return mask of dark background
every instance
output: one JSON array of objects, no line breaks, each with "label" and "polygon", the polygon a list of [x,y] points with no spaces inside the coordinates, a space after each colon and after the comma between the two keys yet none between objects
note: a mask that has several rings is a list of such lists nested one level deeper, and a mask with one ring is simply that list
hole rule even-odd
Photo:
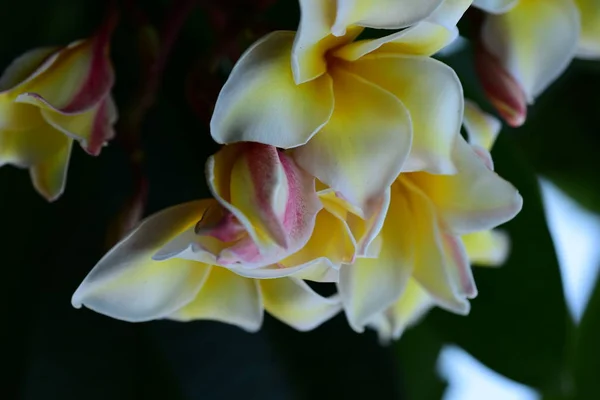
[{"label": "dark background", "polygon": [[[298,333],[267,316],[262,332],[252,335],[232,326],[205,321],[184,324],[166,321],[138,324],[123,323],[84,309],[75,311],[70,304],[71,295],[113,240],[118,215],[129,210],[127,203],[145,198],[140,190],[140,176],[149,184],[145,215],[175,204],[209,195],[203,175],[205,159],[218,149],[207,129],[216,94],[241,51],[264,33],[276,29],[296,29],[299,16],[296,0],[244,0],[198,1],[189,14],[180,12],[193,1],[118,1],[121,17],[111,48],[118,79],[114,91],[121,116],[116,139],[97,158],[89,157],[77,146],[73,152],[65,195],[51,205],[34,192],[26,171],[10,167],[0,168],[0,255],[2,306],[3,384],[0,389],[1,399],[230,399],[310,399],[323,398],[440,399],[446,385],[434,372],[439,350],[445,344],[456,343],[493,370],[537,389],[548,399],[600,399],[600,289],[595,290],[580,327],[575,327],[566,309],[558,265],[543,213],[536,175],[546,176],[591,211],[600,211],[600,131],[600,63],[577,61],[532,107],[525,127],[504,130],[493,152],[498,173],[516,185],[526,201],[522,214],[504,227],[511,235],[514,250],[503,269],[476,269],[479,292],[469,317],[460,317],[436,310],[393,346],[381,347],[373,331],[360,335],[351,331],[342,314],[311,333]],[[106,13],[106,1],[59,0],[30,2],[6,0],[0,12],[3,17],[0,40],[0,69],[26,50],[39,46],[63,44],[92,34]],[[466,49],[443,60],[458,70],[467,95],[489,110],[473,71],[471,49]],[[165,69],[154,75],[148,69],[159,61],[177,15],[186,16],[184,26],[164,60]],[[141,164],[131,160],[134,150],[144,153]]]}]

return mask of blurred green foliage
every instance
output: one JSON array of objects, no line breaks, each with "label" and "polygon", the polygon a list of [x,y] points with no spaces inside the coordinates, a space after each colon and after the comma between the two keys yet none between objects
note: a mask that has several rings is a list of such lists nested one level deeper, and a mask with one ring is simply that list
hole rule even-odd
[{"label": "blurred green foliage", "polygon": [[[312,333],[300,334],[268,318],[265,331],[252,336],[234,328],[206,321],[184,325],[166,322],[133,325],[112,320],[85,310],[71,310],[70,295],[105,250],[106,228],[133,191],[127,153],[115,142],[94,159],[75,148],[65,196],[54,204],[46,204],[32,189],[27,172],[10,167],[0,168],[0,218],[3,227],[2,252],[5,315],[8,374],[7,399],[152,399],[226,398],[243,395],[247,398],[307,398],[368,396],[422,400],[440,399],[447,384],[435,372],[439,353],[445,344],[457,344],[496,372],[536,388],[548,399],[600,399],[600,345],[600,288],[598,284],[580,326],[575,328],[566,309],[558,264],[543,212],[536,176],[544,175],[589,209],[600,212],[600,159],[597,155],[600,143],[600,66],[589,62],[578,62],[531,107],[528,123],[521,129],[505,129],[493,152],[498,173],[515,184],[525,198],[523,213],[504,227],[514,243],[511,257],[502,269],[476,269],[479,294],[468,317],[459,317],[437,310],[392,346],[381,347],[372,331],[362,336],[351,332],[342,315]],[[234,61],[225,54],[215,59],[223,34],[215,31],[206,7],[200,5],[190,17],[172,52],[155,103],[142,122],[143,170],[149,181],[148,213],[180,202],[208,195],[203,173],[205,159],[219,147],[210,139],[206,118],[217,91]],[[106,5],[104,1],[55,0],[46,2],[7,1],[1,8],[4,19],[0,49],[0,67],[31,47],[65,43],[89,35],[100,22]],[[122,111],[135,102],[143,63],[137,55],[139,28],[124,11],[113,44],[113,58],[117,72],[116,99]],[[236,15],[240,30],[234,41],[240,51],[267,29],[294,29],[299,15],[296,0],[280,0],[256,15],[248,15],[248,6],[227,9]],[[464,85],[466,96],[477,101],[490,111],[475,77],[469,48],[442,59],[456,69]],[[159,28],[170,0],[134,1],[146,14],[148,26]]]}]

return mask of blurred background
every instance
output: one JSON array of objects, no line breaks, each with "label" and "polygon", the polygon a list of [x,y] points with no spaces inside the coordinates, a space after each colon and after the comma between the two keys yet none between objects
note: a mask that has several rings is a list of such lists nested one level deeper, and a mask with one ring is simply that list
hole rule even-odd
[{"label": "blurred background", "polygon": [[[3,315],[2,330],[6,367],[1,399],[184,399],[290,399],[361,398],[427,400],[524,399],[600,399],[600,287],[595,283],[600,257],[600,63],[577,61],[531,108],[525,127],[503,131],[493,151],[497,172],[518,187],[525,200],[523,211],[503,229],[512,236],[512,254],[502,269],[475,268],[479,293],[467,318],[436,310],[391,346],[380,346],[374,333],[354,334],[342,314],[311,333],[298,333],[269,317],[260,333],[249,334],[233,326],[204,321],[184,324],[166,321],[137,324],[120,322],[86,310],[74,310],[69,301],[74,290],[140,209],[145,216],[168,206],[209,195],[204,179],[204,160],[218,149],[208,133],[208,123],[217,93],[238,57],[248,45],[265,33],[277,29],[295,30],[299,19],[297,0],[119,0],[120,22],[113,39],[112,55],[117,73],[115,94],[120,113],[116,139],[95,159],[76,147],[73,152],[65,195],[49,205],[32,188],[27,171],[7,166],[0,169],[0,202]],[[64,44],[91,35],[106,15],[107,1],[54,0],[43,2],[3,1],[3,22],[0,40],[0,70],[25,51],[40,46]],[[490,111],[474,73],[472,51],[468,44],[440,58],[455,68],[463,83],[466,96]],[[461,22],[461,32],[468,38],[469,26]],[[370,31],[368,35],[381,36],[384,32]]]}]

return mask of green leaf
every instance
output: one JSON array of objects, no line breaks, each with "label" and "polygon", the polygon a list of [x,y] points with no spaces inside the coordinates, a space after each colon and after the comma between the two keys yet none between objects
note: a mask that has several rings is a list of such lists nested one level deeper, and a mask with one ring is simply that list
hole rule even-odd
[{"label": "green leaf", "polygon": [[552,392],[557,390],[563,379],[566,341],[570,325],[565,303],[557,259],[546,223],[537,180],[531,169],[518,152],[510,136],[505,133],[500,136],[493,153],[498,173],[517,187],[524,199],[524,209],[515,219],[503,227],[511,236],[512,251],[509,259],[502,269],[475,268],[475,276],[480,295],[472,301],[472,311],[468,317],[457,316],[437,309],[429,320],[446,340],[457,344],[490,368],[512,379],[534,387]]},{"label": "green leaf", "polygon": [[597,281],[594,291],[591,297],[578,329],[575,345],[574,358],[573,363],[576,399],[595,399],[600,398],[600,380],[598,375],[600,370],[600,281]]}]

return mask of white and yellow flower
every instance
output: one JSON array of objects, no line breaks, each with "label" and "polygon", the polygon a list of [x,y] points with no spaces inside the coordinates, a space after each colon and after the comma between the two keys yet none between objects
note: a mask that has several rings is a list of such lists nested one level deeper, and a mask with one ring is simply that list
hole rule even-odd
[{"label": "white and yellow flower", "polygon": [[[404,1],[323,1],[301,0],[302,16],[298,32],[275,32],[262,38],[249,48],[237,63],[219,96],[211,123],[212,136],[220,143],[251,141],[287,148],[295,148],[294,157],[299,165],[361,210],[366,218],[373,212],[373,205],[402,170],[426,170],[433,173],[454,173],[455,168],[451,155],[452,144],[459,131],[463,110],[462,87],[454,71],[430,56],[454,40],[457,35],[456,23],[471,1],[460,0],[408,2]],[[410,25],[406,29],[376,40],[356,40],[365,26],[391,28],[401,28]]]},{"label": "white and yellow flower", "polygon": [[[487,149],[491,148],[500,128],[499,121],[479,109],[474,103],[466,102],[465,126],[470,138],[471,147],[460,138],[455,154],[460,170],[456,176],[433,176],[422,173],[408,174],[392,187],[392,205],[381,235],[383,258],[395,250],[391,243],[386,253],[387,237],[403,237],[396,243],[415,249],[412,253],[394,264],[393,258],[358,260],[358,270],[352,271],[353,266],[342,269],[342,277],[347,271],[349,291],[340,287],[350,321],[354,321],[354,328],[360,330],[366,325],[377,330],[383,342],[399,338],[406,328],[418,322],[425,313],[436,305],[460,314],[466,314],[470,308],[467,299],[476,296],[476,291],[469,263],[484,266],[500,266],[509,254],[509,240],[506,234],[491,228],[512,218],[520,210],[522,201],[514,188],[493,173],[493,165]],[[388,284],[388,297],[382,297],[368,309],[360,299],[368,294],[367,282],[384,282],[384,276],[393,277],[401,289],[396,291]],[[402,234],[399,221],[408,221],[408,231]],[[394,190],[405,205],[394,204]],[[405,216],[413,212],[411,220]],[[344,290],[351,295],[344,298]],[[377,268],[377,276],[371,277]],[[347,284],[341,279],[340,285]]]},{"label": "white and yellow flower", "polygon": [[0,78],[0,165],[9,164],[29,169],[34,186],[39,193],[49,200],[56,200],[64,190],[69,159],[73,140],[77,140],[89,154],[98,155],[104,143],[114,136],[112,126],[116,119],[116,110],[110,94],[114,81],[113,71],[109,58],[109,41],[111,28],[107,24],[95,37],[74,42],[64,48],[51,47],[34,49],[22,55],[9,65]]},{"label": "white and yellow flower", "polygon": [[473,4],[488,13],[483,22],[481,37],[482,46],[479,50],[479,66],[478,71],[487,94],[505,120],[512,126],[520,126],[526,119],[526,105],[531,103],[553,82],[561,75],[576,55],[589,57],[600,56],[600,7],[596,0],[587,1],[561,0],[475,0]]},{"label": "white and yellow flower", "polygon": [[225,147],[208,161],[207,168],[208,180],[216,199],[202,200],[173,207],[151,217],[111,250],[95,267],[74,294],[72,302],[75,307],[85,306],[106,315],[128,321],[144,321],[162,318],[179,320],[210,319],[234,324],[250,331],[257,330],[261,325],[263,309],[299,330],[312,329],[338,312],[342,307],[337,295],[326,299],[313,291],[301,278],[326,282],[334,280],[341,264],[353,262],[356,244],[346,223],[323,208],[315,190],[314,178],[298,168],[290,157],[274,147],[255,143],[241,143]]}]

